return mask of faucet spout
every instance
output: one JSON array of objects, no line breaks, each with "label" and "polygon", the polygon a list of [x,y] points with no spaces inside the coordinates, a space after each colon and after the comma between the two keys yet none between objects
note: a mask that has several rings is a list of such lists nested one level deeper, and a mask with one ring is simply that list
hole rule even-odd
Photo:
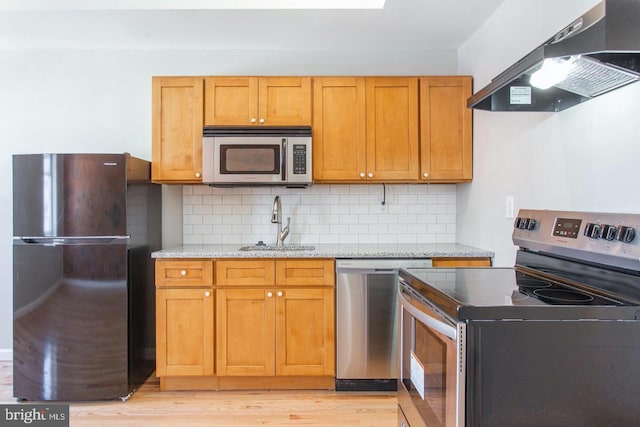
[{"label": "faucet spout", "polygon": [[276,243],[276,247],[281,247],[284,245],[284,241],[289,233],[290,217],[287,218],[287,224],[283,229],[282,224],[282,209],[279,195],[275,197],[272,210],[272,215],[271,222],[278,224]]},{"label": "faucet spout", "polygon": [[271,222],[274,223],[281,224],[282,220],[281,212],[282,210],[281,204],[279,196],[275,196],[275,197],[272,210],[272,215]]}]

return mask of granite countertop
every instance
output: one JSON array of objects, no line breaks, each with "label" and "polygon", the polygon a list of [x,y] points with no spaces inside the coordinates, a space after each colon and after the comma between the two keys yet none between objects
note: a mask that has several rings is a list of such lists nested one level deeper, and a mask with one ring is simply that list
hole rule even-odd
[{"label": "granite countertop", "polygon": [[164,249],[152,253],[152,258],[424,258],[447,257],[494,257],[494,252],[465,245],[445,243],[441,244],[394,244],[364,245],[350,244],[314,245],[316,250],[298,250],[290,251],[276,250],[261,250],[243,251],[239,250],[241,244],[210,245],[204,244],[193,244]]}]

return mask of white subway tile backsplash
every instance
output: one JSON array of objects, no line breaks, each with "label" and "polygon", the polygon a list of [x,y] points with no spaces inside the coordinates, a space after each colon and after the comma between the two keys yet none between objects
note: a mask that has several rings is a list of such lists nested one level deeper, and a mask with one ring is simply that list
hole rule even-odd
[{"label": "white subway tile backsplash", "polygon": [[304,189],[290,189],[275,187],[263,187],[215,188],[201,185],[195,186],[183,186],[183,240],[185,244],[253,244],[260,240],[270,244],[275,243],[276,225],[271,223],[271,212],[275,195],[280,195],[283,211],[283,225],[291,217],[290,233],[287,242],[306,244],[389,244],[456,243],[456,186],[448,184],[428,185],[387,184],[384,188],[379,184],[365,185],[317,185]]}]

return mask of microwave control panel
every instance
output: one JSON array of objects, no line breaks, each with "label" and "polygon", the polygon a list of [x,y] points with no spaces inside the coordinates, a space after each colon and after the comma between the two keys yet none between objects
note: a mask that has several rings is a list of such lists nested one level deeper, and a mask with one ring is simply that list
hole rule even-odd
[{"label": "microwave control panel", "polygon": [[307,145],[303,144],[293,144],[293,173],[297,175],[300,174],[307,174],[307,164],[306,160],[307,156]]}]

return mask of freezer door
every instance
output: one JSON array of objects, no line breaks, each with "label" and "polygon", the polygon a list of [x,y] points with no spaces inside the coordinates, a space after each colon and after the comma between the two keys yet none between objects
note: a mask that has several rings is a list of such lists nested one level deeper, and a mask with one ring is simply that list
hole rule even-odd
[{"label": "freezer door", "polygon": [[126,154],[29,154],[31,155],[13,155],[13,200],[14,236],[55,236],[127,236],[126,213]]},{"label": "freezer door", "polygon": [[80,244],[58,245],[26,244],[14,245],[13,325],[14,329],[14,397],[27,400],[64,400],[68,401],[108,399],[125,396],[129,393],[128,380],[128,294],[127,277],[129,273],[127,243],[117,244]]}]

